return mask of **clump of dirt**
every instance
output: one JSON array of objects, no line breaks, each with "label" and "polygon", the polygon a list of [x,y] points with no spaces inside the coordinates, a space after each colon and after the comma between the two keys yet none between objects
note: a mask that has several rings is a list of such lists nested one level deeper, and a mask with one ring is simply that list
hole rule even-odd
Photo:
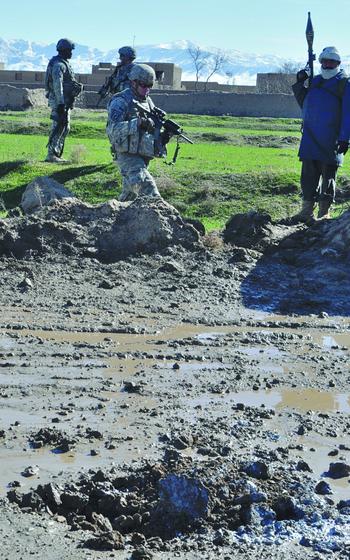
[{"label": "clump of dirt", "polygon": [[139,253],[153,253],[174,245],[181,245],[190,250],[201,249],[199,235],[194,227],[184,221],[176,210],[160,198],[153,199],[140,197],[131,203],[120,203],[113,200],[100,205],[86,204],[76,199],[68,198],[56,200],[33,215],[0,220],[0,255],[13,255],[18,258],[24,258],[33,255],[42,255],[58,252],[62,254],[96,258],[111,262],[128,255]]},{"label": "clump of dirt", "polygon": [[290,235],[294,232],[300,230],[300,226],[288,228],[272,222],[270,214],[253,211],[246,213],[234,214],[227,223],[223,235],[224,242],[240,247],[249,248],[263,252],[268,248],[275,245],[286,237],[286,233]]},{"label": "clump of dirt", "polygon": [[29,440],[30,445],[33,449],[37,449],[41,448],[46,445],[50,445],[53,446],[56,452],[67,452],[73,447],[77,440],[74,438],[68,436],[61,431],[53,428],[42,428],[36,433],[32,434]]},{"label": "clump of dirt", "polygon": [[[96,536],[86,541],[85,546],[102,550],[123,548],[127,542],[140,542],[151,549],[155,538],[161,550],[177,549],[177,534],[190,536],[193,544],[204,531],[215,546],[224,546],[246,534],[256,534],[258,538],[269,538],[273,541],[279,534],[279,522],[289,522],[290,532],[308,534],[313,525],[316,514],[320,520],[327,509],[327,519],[336,524],[341,509],[348,507],[343,503],[331,510],[328,503],[317,496],[314,483],[309,473],[313,471],[304,460],[296,464],[286,459],[285,450],[257,452],[256,458],[232,457],[229,448],[218,448],[220,460],[208,460],[194,464],[191,458],[182,455],[177,449],[194,445],[199,450],[211,445],[209,438],[180,437],[176,435],[172,438],[173,446],[166,446],[163,462],[147,463],[123,473],[114,470],[97,470],[81,475],[77,481],[60,486],[51,483],[39,486],[34,490],[22,495],[16,490],[8,491],[8,499],[28,511],[42,511],[48,508],[53,515],[64,517],[72,528],[93,531]],[[297,472],[298,485],[294,483]]]}]

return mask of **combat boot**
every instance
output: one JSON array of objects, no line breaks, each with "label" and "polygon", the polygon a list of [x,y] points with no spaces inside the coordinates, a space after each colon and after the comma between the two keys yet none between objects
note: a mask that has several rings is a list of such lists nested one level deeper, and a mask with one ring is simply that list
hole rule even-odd
[{"label": "combat boot", "polygon": [[331,218],[330,213],[331,202],[327,200],[322,200],[319,202],[318,219],[321,220],[325,219],[329,219]]},{"label": "combat boot", "polygon": [[312,225],[316,220],[314,216],[314,210],[316,206],[316,202],[312,201],[303,200],[301,209],[299,213],[293,216],[289,220],[291,224],[304,223],[308,225]]},{"label": "combat boot", "polygon": [[57,156],[53,154],[48,154],[45,160],[45,162],[54,163],[67,163],[67,160],[64,159]]}]

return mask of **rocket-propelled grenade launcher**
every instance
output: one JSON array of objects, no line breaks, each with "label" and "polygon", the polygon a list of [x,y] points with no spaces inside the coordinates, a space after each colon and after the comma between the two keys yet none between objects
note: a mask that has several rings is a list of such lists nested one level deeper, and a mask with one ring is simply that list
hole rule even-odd
[{"label": "rocket-propelled grenade launcher", "polygon": [[315,55],[313,51],[314,31],[311,19],[311,14],[312,13],[308,12],[308,17],[306,31],[306,38],[308,46],[308,61],[305,70],[307,71],[309,78],[309,85],[310,87],[314,74],[314,70],[313,66],[315,59]]}]

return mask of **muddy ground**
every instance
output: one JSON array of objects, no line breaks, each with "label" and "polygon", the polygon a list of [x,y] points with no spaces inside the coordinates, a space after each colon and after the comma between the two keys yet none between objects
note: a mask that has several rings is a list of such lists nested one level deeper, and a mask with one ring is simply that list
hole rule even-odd
[{"label": "muddy ground", "polygon": [[[348,317],[349,260],[324,254],[334,278],[330,286],[312,265],[316,249],[305,257],[305,227],[287,230],[287,237],[298,235],[299,249],[293,253],[282,244],[280,252],[262,254],[261,246],[242,248],[210,240],[192,250],[180,246],[164,248],[152,255],[137,255],[108,263],[93,258],[64,255],[57,251],[38,254],[32,251],[19,258],[4,254],[0,261],[1,312],[0,325],[0,538],[3,560],[25,559],[146,558],[163,559],[230,558],[293,559],[348,558],[350,553],[350,402],[348,394],[350,334]],[[313,231],[321,236],[323,224]]]}]

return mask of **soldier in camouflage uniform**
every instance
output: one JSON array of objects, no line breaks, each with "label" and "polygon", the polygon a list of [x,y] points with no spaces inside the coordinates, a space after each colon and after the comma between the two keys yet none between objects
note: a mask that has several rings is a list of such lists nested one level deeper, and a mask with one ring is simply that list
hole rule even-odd
[{"label": "soldier in camouflage uniform", "polygon": [[68,39],[60,39],[55,47],[59,54],[50,59],[46,72],[45,83],[46,95],[51,112],[52,125],[47,146],[48,152],[45,162],[63,163],[67,160],[61,158],[63,152],[65,139],[69,132],[70,128],[70,112],[72,108],[76,97],[81,93],[83,86],[76,81],[73,70],[68,60],[72,57],[72,52],[75,47],[74,43]]},{"label": "soldier in camouflage uniform", "polygon": [[128,46],[124,46],[118,50],[119,54],[120,62],[117,66],[112,76],[110,92],[113,94],[120,92],[129,87],[130,87],[130,82],[129,75],[132,69],[135,65],[133,62],[136,57],[136,51],[132,47]]},{"label": "soldier in camouflage uniform", "polygon": [[[140,107],[144,108],[148,113],[154,106],[149,94],[150,89],[153,85],[155,78],[154,70],[146,64],[135,64],[130,73],[130,87],[114,95],[108,104],[108,114],[107,133],[111,143],[116,162],[120,169],[123,179],[123,188],[119,200],[124,201],[133,200],[138,196],[150,196],[155,197],[160,195],[154,179],[147,168],[151,159],[164,154],[155,153],[155,126],[151,118],[140,115]],[[164,138],[165,144],[170,138]]]},{"label": "soldier in camouflage uniform", "polygon": [[116,66],[113,74],[106,78],[104,83],[101,87],[98,92],[100,99],[97,105],[98,106],[101,100],[105,98],[109,94],[114,94],[124,90],[130,86],[129,74],[135,65],[133,61],[136,57],[136,52],[131,46],[126,46],[119,49],[120,61]]}]

